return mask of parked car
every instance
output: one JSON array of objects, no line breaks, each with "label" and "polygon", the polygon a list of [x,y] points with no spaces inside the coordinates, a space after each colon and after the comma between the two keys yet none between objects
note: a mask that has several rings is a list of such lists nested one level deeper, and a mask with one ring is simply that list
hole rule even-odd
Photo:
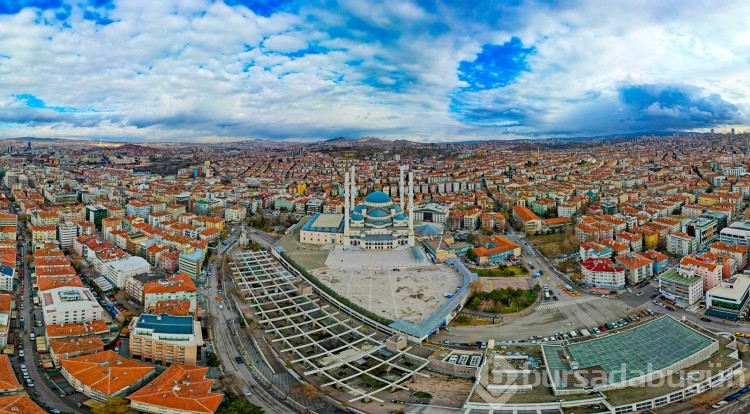
[{"label": "parked car", "polygon": [[712,320],[708,318],[704,317],[701,317],[700,320],[704,322],[712,322]]}]

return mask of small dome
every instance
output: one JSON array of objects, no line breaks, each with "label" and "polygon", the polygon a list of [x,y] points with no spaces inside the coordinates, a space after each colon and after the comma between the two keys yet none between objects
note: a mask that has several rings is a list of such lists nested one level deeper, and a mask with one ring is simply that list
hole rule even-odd
[{"label": "small dome", "polygon": [[371,211],[368,211],[368,216],[373,217],[389,217],[390,213],[385,210],[381,208],[378,208]]},{"label": "small dome", "polygon": [[365,199],[365,203],[381,204],[386,203],[392,203],[391,198],[385,193],[381,191],[376,191],[369,194]]}]

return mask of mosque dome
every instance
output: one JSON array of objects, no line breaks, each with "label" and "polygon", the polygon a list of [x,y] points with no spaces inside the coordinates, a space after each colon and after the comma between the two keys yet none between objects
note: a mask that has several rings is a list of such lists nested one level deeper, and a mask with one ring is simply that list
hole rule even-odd
[{"label": "mosque dome", "polygon": [[369,194],[365,199],[365,203],[372,204],[381,204],[392,203],[392,199],[385,193],[381,191],[376,191]]}]

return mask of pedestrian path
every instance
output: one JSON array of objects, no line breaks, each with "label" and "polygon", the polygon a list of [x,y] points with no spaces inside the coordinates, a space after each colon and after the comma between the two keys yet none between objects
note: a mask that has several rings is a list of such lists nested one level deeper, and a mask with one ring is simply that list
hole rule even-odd
[{"label": "pedestrian path", "polygon": [[539,304],[535,307],[535,310],[539,310],[554,309],[580,303],[584,303],[593,301],[597,299],[597,297],[586,295],[588,296],[583,296],[571,297],[558,301],[544,301]]}]

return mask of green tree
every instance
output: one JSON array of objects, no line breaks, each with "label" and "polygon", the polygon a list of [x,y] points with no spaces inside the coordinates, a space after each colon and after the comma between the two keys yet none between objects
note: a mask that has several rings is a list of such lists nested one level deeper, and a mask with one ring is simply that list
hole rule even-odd
[{"label": "green tree", "polygon": [[219,407],[216,412],[216,414],[263,414],[264,410],[260,407],[251,404],[248,400],[244,399],[236,399],[234,400],[225,400]]},{"label": "green tree", "polygon": [[127,399],[121,396],[114,396],[107,399],[104,403],[98,402],[92,405],[91,409],[94,414],[124,414],[129,411],[129,403]]},{"label": "green tree", "polygon": [[208,357],[207,364],[211,367],[217,367],[220,365],[220,361],[219,360],[215,353],[213,353]]},{"label": "green tree", "polygon": [[467,259],[468,259],[474,262],[477,262],[478,257],[473,248],[468,250],[466,255]]}]

